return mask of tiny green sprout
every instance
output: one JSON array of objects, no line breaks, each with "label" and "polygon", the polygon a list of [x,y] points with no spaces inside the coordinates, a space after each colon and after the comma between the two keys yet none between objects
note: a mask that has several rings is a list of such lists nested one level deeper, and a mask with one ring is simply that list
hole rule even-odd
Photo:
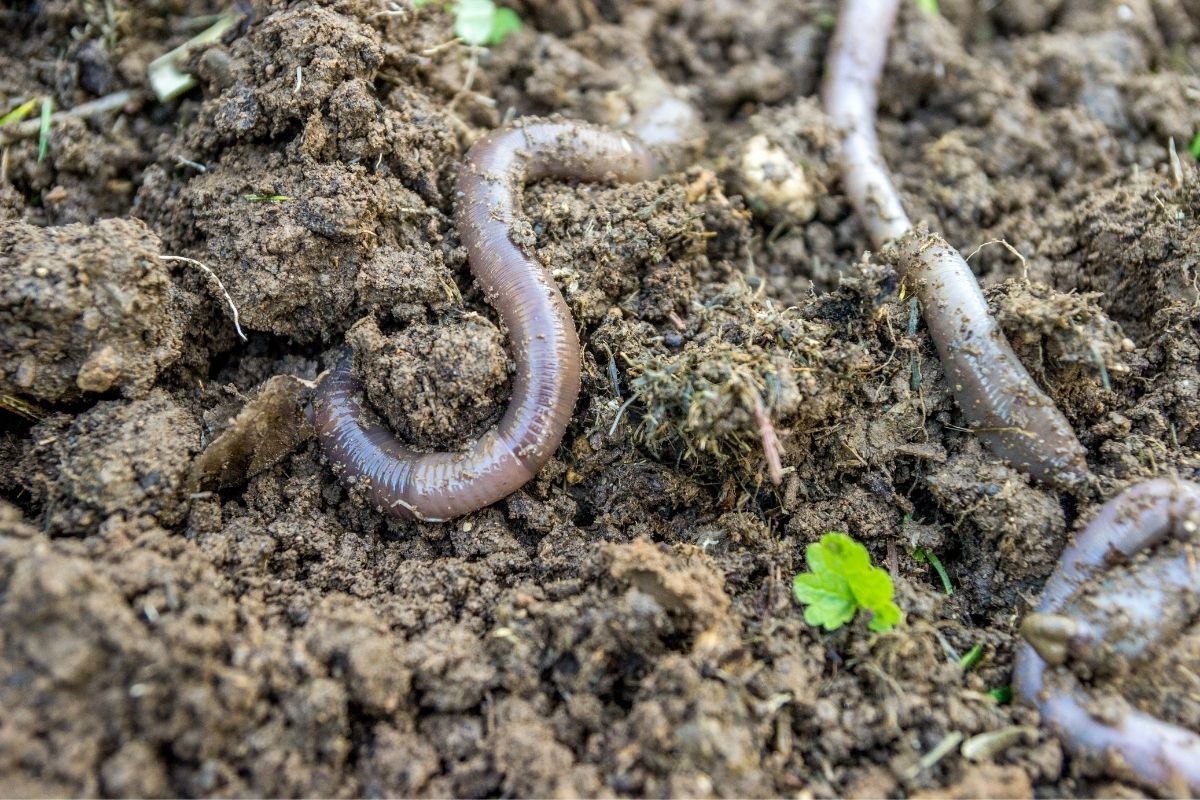
[{"label": "tiny green sprout", "polygon": [[964,671],[968,671],[979,664],[982,659],[984,650],[982,644],[976,644],[959,659],[960,666]]},{"label": "tiny green sprout", "polygon": [[938,0],[916,0],[916,4],[919,10],[925,13],[935,15],[939,14],[939,9]]},{"label": "tiny green sprout", "polygon": [[49,148],[51,133],[53,102],[50,97],[44,97],[41,102],[41,110],[39,132],[38,157],[39,164],[44,160]]},{"label": "tiny green sprout", "polygon": [[1013,697],[1011,686],[1003,686],[991,689],[988,693],[998,704],[1003,705],[1010,703]]},{"label": "tiny green sprout", "polygon": [[829,631],[836,630],[851,620],[859,609],[871,613],[869,628],[874,631],[886,631],[902,621],[903,615],[894,601],[894,587],[887,572],[871,564],[870,557],[865,547],[844,534],[832,532],[806,547],[806,559],[810,572],[797,575],[794,580],[793,591],[798,601],[806,605],[804,619],[812,626],[822,626]]},{"label": "tiny green sprout", "polygon": [[1200,132],[1198,132],[1191,140],[1189,144],[1188,149],[1192,156],[1199,160],[1200,160]]},{"label": "tiny green sprout", "polygon": [[289,201],[291,199],[289,196],[276,194],[245,194],[244,199],[251,202],[265,202],[280,203]]},{"label": "tiny green sprout", "polygon": [[[501,44],[506,38],[520,29],[522,24],[516,12],[506,7],[498,7],[493,0],[459,0],[451,6],[454,17],[453,29],[456,37],[471,46],[495,46]],[[413,0],[413,6],[418,9],[430,4],[431,0]]]},{"label": "tiny green sprout", "polygon": [[0,126],[23,121],[37,106],[40,99],[36,97],[23,103],[0,118]]},{"label": "tiny green sprout", "polygon": [[918,548],[912,554],[914,559],[920,562],[926,562],[931,564],[939,577],[946,595],[953,595],[953,587],[947,572],[936,554],[922,548]]}]

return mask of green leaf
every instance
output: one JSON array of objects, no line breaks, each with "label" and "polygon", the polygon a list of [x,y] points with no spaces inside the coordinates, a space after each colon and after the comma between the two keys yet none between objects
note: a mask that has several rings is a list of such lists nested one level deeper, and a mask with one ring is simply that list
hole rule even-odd
[{"label": "green leaf", "polygon": [[803,574],[795,576],[793,588],[796,597],[801,603],[808,604],[804,614],[806,622],[814,626],[824,626],[826,630],[835,630],[850,621],[857,610],[857,603],[851,590],[845,580],[835,576],[812,574]]},{"label": "green leaf", "polygon": [[916,4],[919,10],[925,13],[935,15],[939,13],[939,9],[938,0],[916,0]]},{"label": "green leaf", "polygon": [[50,143],[51,135],[53,104],[53,100],[49,97],[44,97],[41,102],[41,108],[39,132],[38,157],[38,162],[41,163],[45,158],[48,152]]},{"label": "green leaf", "polygon": [[482,46],[487,44],[495,24],[497,8],[493,0],[460,0],[455,11],[454,33],[460,39],[470,45]]},{"label": "green leaf", "polygon": [[1192,156],[1200,160],[1200,132],[1198,132],[1192,139],[1189,144],[1188,149]]},{"label": "green leaf", "polygon": [[953,587],[947,572],[937,555],[931,551],[928,551],[922,548],[918,548],[912,554],[914,559],[920,562],[926,562],[931,564],[939,577],[946,595],[953,595]]},{"label": "green leaf", "polygon": [[959,664],[964,671],[968,671],[977,665],[982,660],[983,652],[983,645],[977,643],[965,654],[959,660]]},{"label": "green leaf", "polygon": [[33,98],[20,105],[0,118],[0,126],[22,121],[32,112],[39,102],[39,98]]},{"label": "green leaf", "polygon": [[835,630],[850,621],[860,608],[872,616],[868,627],[874,631],[885,631],[902,621],[903,615],[894,602],[894,589],[891,579],[885,571],[871,565],[869,554],[863,546],[842,533],[828,533],[818,542],[806,547],[806,561],[810,571],[796,576],[793,585],[793,591],[798,601],[806,605],[804,617],[810,625],[821,626],[830,631]]},{"label": "green leaf", "polygon": [[1003,686],[989,690],[988,694],[994,698],[998,704],[1002,705],[1010,703],[1013,697],[1011,686]]},{"label": "green leaf", "polygon": [[492,28],[489,34],[487,44],[491,46],[501,45],[507,37],[521,29],[522,25],[520,18],[514,10],[506,7],[499,7],[494,15]]}]

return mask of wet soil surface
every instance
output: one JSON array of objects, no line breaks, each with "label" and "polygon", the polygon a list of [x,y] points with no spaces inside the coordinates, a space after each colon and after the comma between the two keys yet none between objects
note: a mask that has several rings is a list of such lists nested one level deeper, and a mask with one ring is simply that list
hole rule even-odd
[{"label": "wet soil surface", "polygon": [[[1200,477],[1200,172],[1187,147],[1200,128],[1200,5],[1192,0],[942,0],[937,16],[905,4],[881,89],[880,134],[908,208],[971,257],[1012,345],[1075,426],[1099,480],[1093,493],[1062,495],[996,462],[962,426],[932,346],[890,264],[874,257],[837,184],[832,131],[815,98],[836,8],[825,0],[516,1],[525,28],[484,54],[454,45],[444,8],[358,0],[255,2],[253,18],[186,62],[199,86],[168,105],[146,92],[147,63],[212,24],[219,2],[51,0],[0,3],[0,114],[44,96],[61,109],[130,89],[117,112],[55,122],[42,158],[37,136],[0,140],[0,793],[7,795],[385,795],[992,796],[1137,794],[1068,757],[1028,709],[1003,702],[1019,618],[1029,610],[1068,537],[1121,485],[1153,475]],[[517,235],[550,267],[572,308],[584,348],[583,391],[562,448],[531,484],[498,505],[441,526],[387,520],[337,483],[303,414],[307,385],[350,343],[371,406],[404,440],[421,449],[460,448],[500,417],[513,370],[504,332],[470,276],[453,220],[455,172],[470,141],[514,115],[552,114],[622,125],[648,75],[674,86],[703,112],[707,146],[687,168],[644,185],[532,185]],[[832,634],[807,626],[789,588],[808,544],[831,530],[853,535],[892,573],[906,625],[873,635],[862,619]],[[1096,685],[1149,709],[1173,705],[1157,680],[1194,693],[1194,627],[1148,681]],[[769,481],[756,408],[772,419],[784,451],[782,484]],[[1000,743],[963,752],[956,743],[1015,726]],[[934,553],[946,569],[950,593],[920,553]],[[248,338],[238,338],[222,285]]]}]

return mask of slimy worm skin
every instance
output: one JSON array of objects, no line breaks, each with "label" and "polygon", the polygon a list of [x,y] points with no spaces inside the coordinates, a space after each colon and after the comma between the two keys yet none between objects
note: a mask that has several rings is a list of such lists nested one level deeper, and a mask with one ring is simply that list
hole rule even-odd
[{"label": "slimy worm skin", "polygon": [[989,312],[975,276],[959,253],[940,237],[915,233],[880,153],[875,127],[876,89],[886,59],[887,41],[901,0],[844,0],[827,60],[823,97],[825,109],[843,135],[839,155],[844,190],[876,248],[894,247],[899,258],[898,271],[916,293],[957,402],[970,426],[998,456],[1038,479],[1065,489],[1080,485],[1088,476],[1084,450],[1064,416],[1028,374]]},{"label": "slimy worm skin", "polygon": [[431,522],[444,521],[477,510],[506,497],[529,481],[554,453],[564,435],[580,389],[580,350],[574,324],[561,292],[541,264],[513,240],[512,229],[521,217],[520,192],[527,181],[550,179],[633,182],[652,178],[663,166],[647,146],[631,136],[575,121],[533,121],[504,128],[483,136],[469,149],[459,175],[456,222],[473,274],[508,330],[516,370],[511,401],[499,423],[462,452],[419,453],[406,447],[364,410],[361,387],[352,373],[348,351],[316,389],[315,422],[321,445],[342,480],[364,486],[371,504],[395,516]]},{"label": "slimy worm skin", "polygon": [[[1115,720],[1090,714],[1097,702],[1067,669],[1054,672],[1054,686],[1047,686],[1047,668],[1076,663],[1092,668],[1114,656],[1135,663],[1186,625],[1191,612],[1200,607],[1200,580],[1190,550],[1200,536],[1200,483],[1159,478],[1136,485],[1109,502],[1066,550],[1045,587],[1037,613],[1028,616],[1020,629],[1026,641],[1018,648],[1014,670],[1014,689],[1019,698],[1040,710],[1043,724],[1051,728],[1077,757],[1094,759],[1119,777],[1136,780],[1159,792],[1200,794],[1200,734],[1132,709]],[[1131,565],[1129,560],[1161,544],[1165,552]],[[1085,584],[1111,567],[1111,573],[1090,589]]]},{"label": "slimy worm skin", "polygon": [[921,302],[927,326],[957,402],[971,428],[996,455],[1039,480],[1063,489],[1085,484],[1088,474],[1085,452],[1065,417],[1029,375],[991,314],[974,275],[959,253],[934,233],[924,237],[908,236],[898,243],[900,271]]}]

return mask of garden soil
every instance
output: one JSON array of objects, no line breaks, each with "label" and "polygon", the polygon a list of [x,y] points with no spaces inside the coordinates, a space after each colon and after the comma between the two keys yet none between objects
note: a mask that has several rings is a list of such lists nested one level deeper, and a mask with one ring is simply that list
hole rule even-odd
[{"label": "garden soil", "polygon": [[[243,23],[182,63],[198,86],[166,104],[146,91],[149,62],[210,26],[225,8],[214,0],[52,0],[0,3],[0,114],[47,97],[57,111],[128,89],[121,108],[89,118],[56,117],[45,135],[0,126],[0,788],[4,796],[839,796],[1007,797],[1141,793],[1070,757],[1029,708],[1005,700],[1019,625],[1068,539],[1120,486],[1156,475],[1200,476],[1200,172],[1188,148],[1200,128],[1200,5],[1194,0],[942,0],[936,14],[905,2],[881,85],[880,138],[908,209],[968,255],[1014,348],[1078,431],[1097,481],[1076,495],[1051,490],[997,462],[963,426],[916,308],[886,256],[874,256],[842,192],[817,94],[836,9],[830,0],[516,0],[523,29],[486,52],[452,43],[453,16],[439,4],[353,0],[234,3]],[[515,237],[533,250],[562,286],[584,344],[583,391],[561,449],[529,485],[499,504],[445,525],[388,520],[336,481],[304,413],[312,383],[349,343],[371,408],[417,449],[458,449],[500,418],[513,372],[505,332],[471,276],[453,220],[456,172],[472,140],[513,117],[558,115],[621,127],[651,83],[690,100],[703,116],[704,149],[681,170],[644,184],[530,185]],[[854,536],[892,576],[905,624],[876,635],[861,617],[834,633],[808,626],[790,590],[807,546],[831,530]],[[1189,674],[1180,658],[1162,658],[1161,672],[1093,686],[1153,709],[1165,702],[1153,686]],[[783,481],[771,482],[762,444],[765,417],[782,444]]]}]

